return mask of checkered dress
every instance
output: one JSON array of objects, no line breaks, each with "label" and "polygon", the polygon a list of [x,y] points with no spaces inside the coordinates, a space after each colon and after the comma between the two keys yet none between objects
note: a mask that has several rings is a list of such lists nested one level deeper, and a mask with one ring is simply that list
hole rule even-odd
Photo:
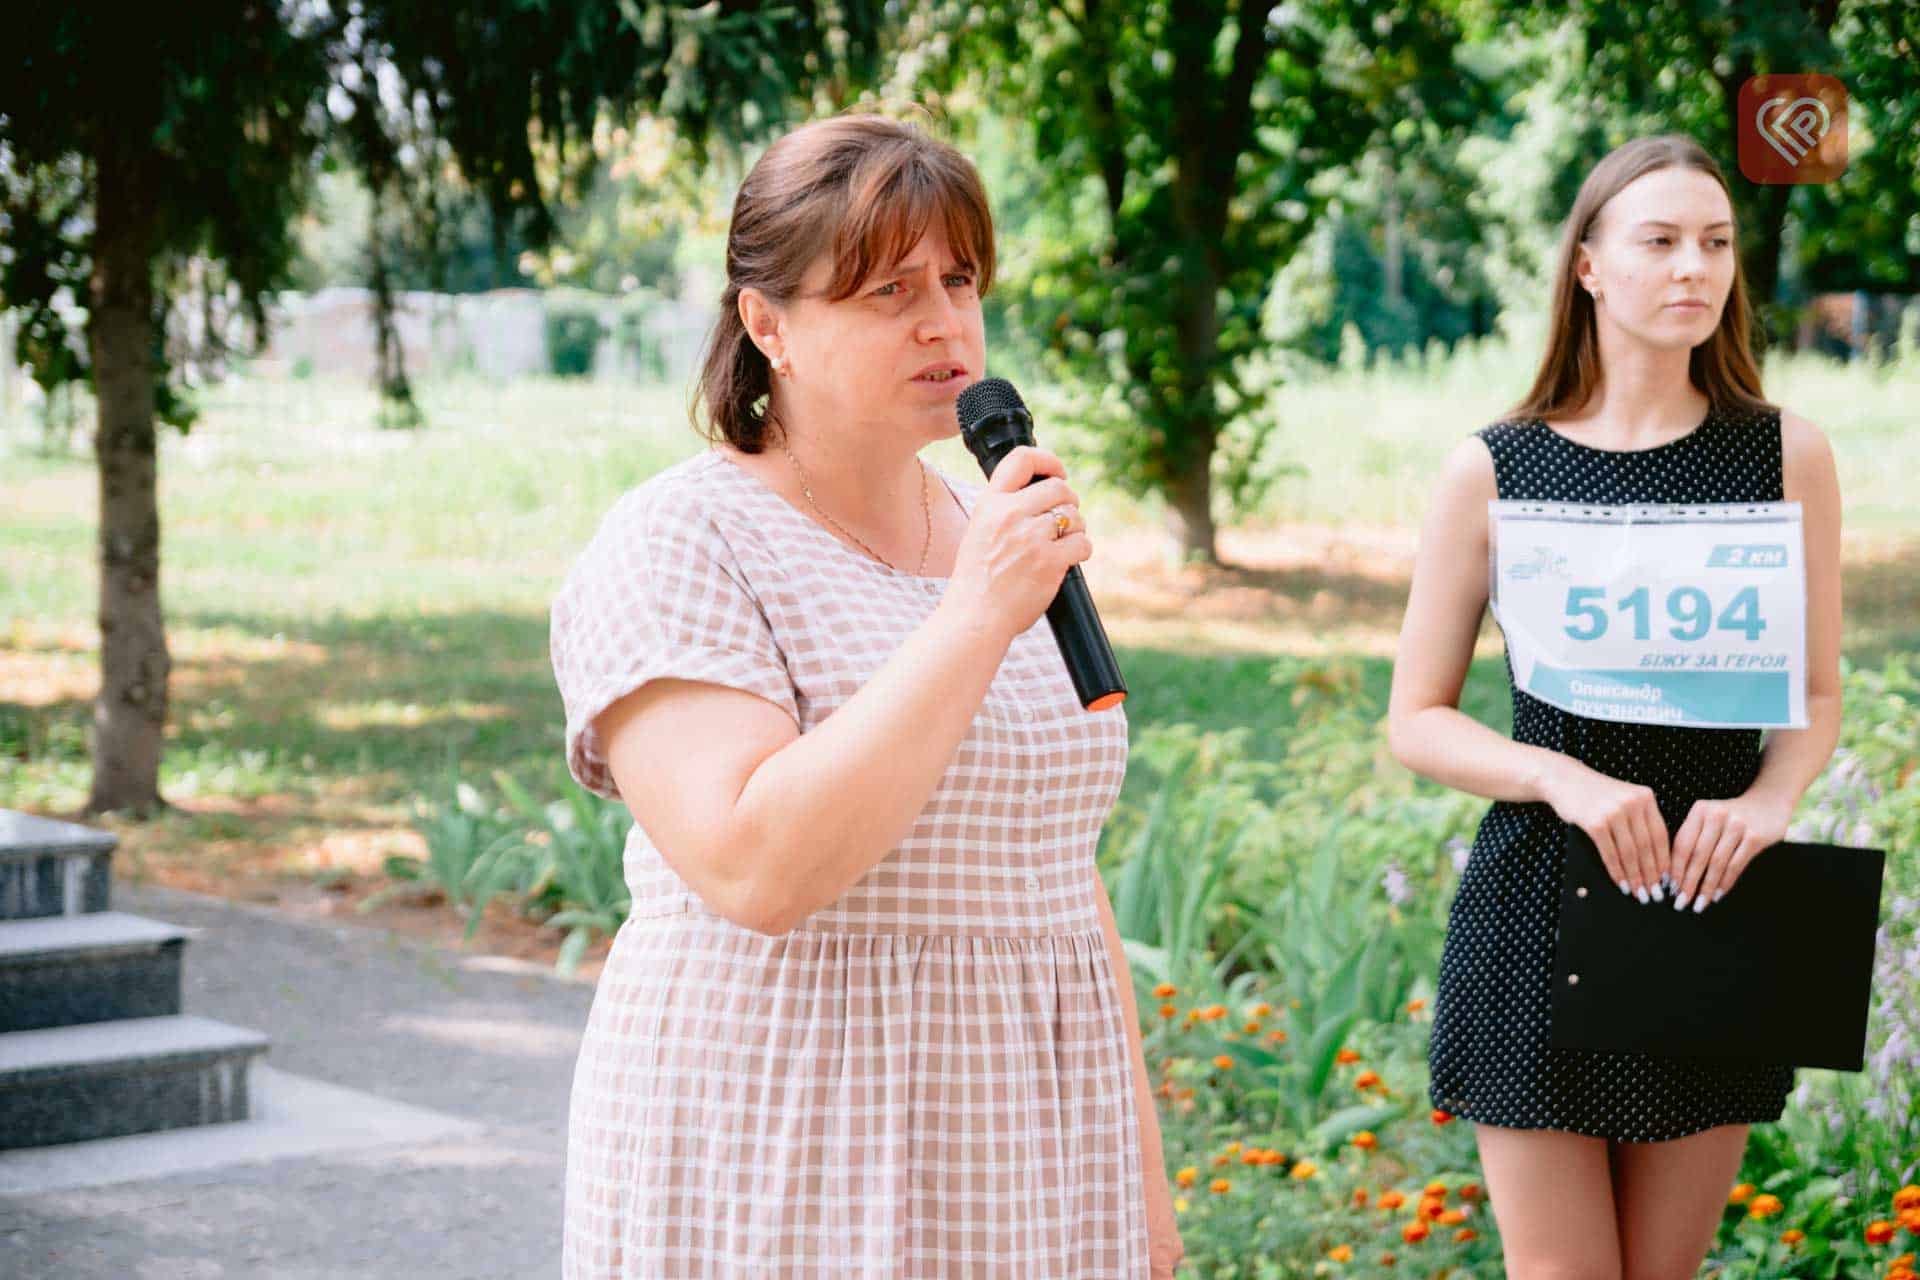
[{"label": "checkered dress", "polygon": [[[633,904],[600,976],[573,1079],[566,1174],[563,1275],[571,1280],[623,1277],[964,1277],[1143,1280],[1148,1273],[1142,1166],[1124,1007],[1100,928],[1093,850],[1124,776],[1128,728],[1121,708],[1091,714],[1080,706],[1045,618],[1015,639],[965,738],[906,838],[838,899],[777,938],[727,922],[690,891],[635,823],[623,854]],[[674,465],[618,499],[565,578],[551,609],[551,655],[565,710],[565,754],[572,776],[595,795],[618,798],[592,718],[621,695],[657,676],[697,679],[748,690],[787,710],[805,733],[856,692],[935,607],[947,581],[899,572],[853,549],[717,450]],[[967,511],[983,487],[940,476]]]}]

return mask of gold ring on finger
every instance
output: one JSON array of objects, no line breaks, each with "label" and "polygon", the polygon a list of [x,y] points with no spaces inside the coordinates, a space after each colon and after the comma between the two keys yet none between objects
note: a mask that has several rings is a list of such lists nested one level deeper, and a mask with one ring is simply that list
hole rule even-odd
[{"label": "gold ring on finger", "polygon": [[1064,511],[1056,510],[1054,514],[1054,536],[1055,540],[1065,536],[1072,526],[1071,516]]}]

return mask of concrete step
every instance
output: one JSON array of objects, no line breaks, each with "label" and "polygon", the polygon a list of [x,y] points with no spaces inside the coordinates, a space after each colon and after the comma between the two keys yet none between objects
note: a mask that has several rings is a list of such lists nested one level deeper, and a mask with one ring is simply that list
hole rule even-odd
[{"label": "concrete step", "polygon": [[110,860],[119,838],[110,832],[0,808],[0,922],[107,910],[109,906]]},{"label": "concrete step", "polygon": [[248,1119],[248,1067],[269,1048],[270,1039],[261,1033],[193,1015],[174,1014],[0,1034],[0,1151]]},{"label": "concrete step", "polygon": [[0,922],[0,1034],[120,1019],[178,1014],[181,1010],[181,967],[183,950],[190,931],[171,924],[121,912],[98,912]]}]

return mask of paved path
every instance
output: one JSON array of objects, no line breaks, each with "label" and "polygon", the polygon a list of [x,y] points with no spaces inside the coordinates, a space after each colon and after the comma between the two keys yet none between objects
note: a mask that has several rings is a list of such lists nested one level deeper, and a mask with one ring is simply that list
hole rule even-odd
[{"label": "paved path", "polygon": [[526,1278],[558,1275],[567,1099],[593,987],[523,965],[439,949],[398,934],[308,921],[180,890],[115,883],[112,907],[202,930],[186,945],[183,1011],[264,1031],[273,1045],[255,1067],[257,1132],[242,1140],[242,1125],[208,1126],[173,1144],[150,1134],[35,1153],[0,1153],[0,1276],[68,1280],[194,1280],[199,1277]]}]

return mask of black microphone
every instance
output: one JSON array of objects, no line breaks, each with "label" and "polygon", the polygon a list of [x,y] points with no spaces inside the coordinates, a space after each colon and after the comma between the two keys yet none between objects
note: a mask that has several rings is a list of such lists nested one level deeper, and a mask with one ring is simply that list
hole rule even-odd
[{"label": "black microphone", "polygon": [[[1078,564],[1069,566],[1060,589],[1045,613],[1083,706],[1094,711],[1109,709],[1124,700],[1127,689]],[[964,389],[957,398],[956,412],[964,442],[990,480],[999,462],[1016,447],[1035,445],[1031,417],[1018,392],[1004,378],[986,378]],[[1036,475],[1028,484],[1038,483],[1048,477]]]}]

